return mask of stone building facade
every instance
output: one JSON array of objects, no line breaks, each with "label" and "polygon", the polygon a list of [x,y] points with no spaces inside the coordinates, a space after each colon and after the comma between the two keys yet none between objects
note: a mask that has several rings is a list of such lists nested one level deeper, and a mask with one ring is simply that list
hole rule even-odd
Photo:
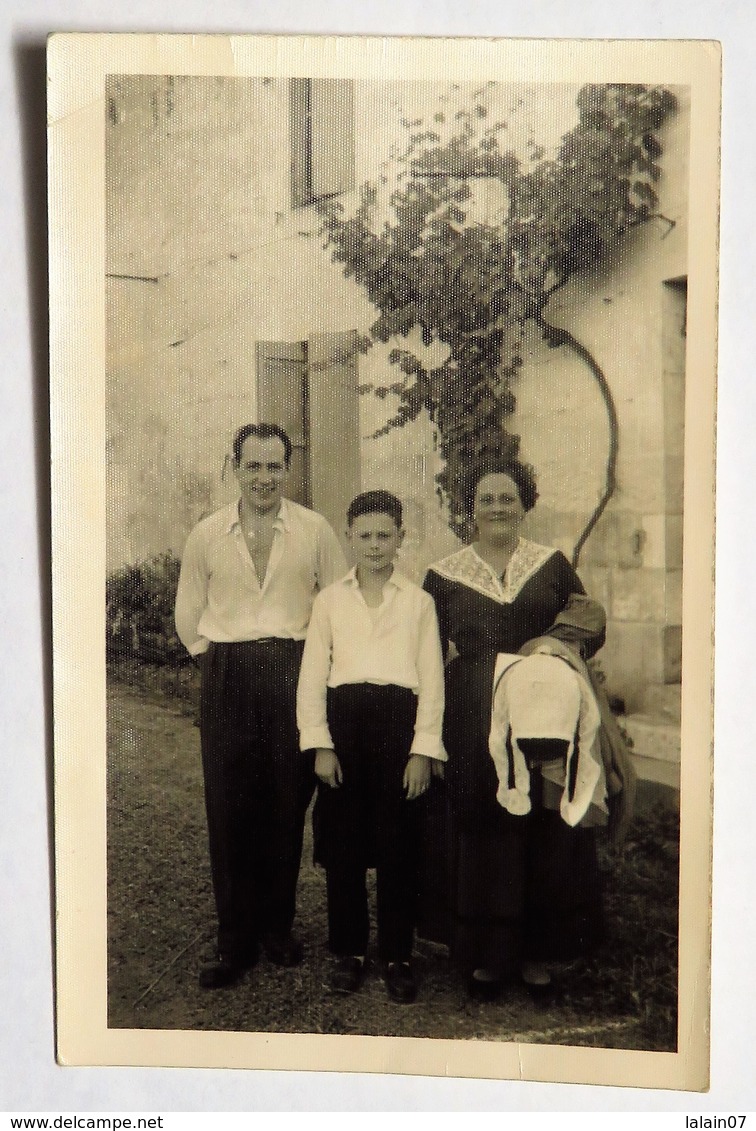
[{"label": "stone building facade", "polygon": [[[373,322],[374,310],[323,251],[313,199],[350,193],[364,179],[378,177],[399,136],[398,117],[431,112],[443,90],[437,85],[300,79],[115,76],[109,80],[106,129],[108,562],[111,569],[169,550],[180,555],[188,529],[202,516],[234,495],[228,460],[230,435],[245,420],[278,419],[296,439],[294,495],[322,512],[341,530],[345,505],[355,491],[383,485],[405,501],[408,535],[402,552],[404,569],[419,579],[428,563],[456,547],[434,485],[438,466],[431,425],[423,418],[378,440],[370,438],[392,410],[391,400],[357,393],[357,385],[392,381],[386,348],[356,355],[353,341]],[[549,318],[579,339],[600,365],[612,389],[619,420],[617,491],[581,553],[580,572],[587,589],[607,606],[610,627],[602,661],[611,690],[624,700],[643,748],[646,725],[677,727],[680,685],[688,151],[687,92],[678,90],[679,109],[664,130],[659,220],[649,222],[621,247],[614,262],[573,280],[550,306]],[[521,435],[523,456],[537,468],[540,496],[525,533],[571,552],[603,489],[608,443],[607,415],[592,372],[568,346],[552,351],[533,335],[516,388],[517,410],[512,429]],[[510,119],[515,148],[534,128],[543,144],[554,143],[575,122],[574,89],[563,87],[512,88],[503,84],[487,94]],[[670,736],[669,762],[680,755]]]}]

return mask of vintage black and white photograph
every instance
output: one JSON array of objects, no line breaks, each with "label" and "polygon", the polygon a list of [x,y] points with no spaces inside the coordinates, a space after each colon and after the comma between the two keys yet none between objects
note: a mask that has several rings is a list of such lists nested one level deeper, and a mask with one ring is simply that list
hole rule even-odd
[{"label": "vintage black and white photograph", "polygon": [[[510,1075],[506,1059],[475,1062],[477,1047],[533,1046],[656,1053],[659,1072],[697,1045],[697,1087],[705,1087],[709,879],[692,861],[708,861],[711,560],[714,354],[714,242],[699,260],[691,252],[691,199],[711,226],[717,205],[692,176],[693,90],[706,66],[627,66],[477,67],[408,65],[329,67],[312,40],[294,65],[228,67],[158,66],[104,50],[99,68],[101,224],[100,303],[91,339],[102,367],[93,426],[104,599],[92,600],[104,685],[102,732],[105,1029],[141,1044],[151,1031],[467,1041],[473,1073]],[[629,1070],[532,1068],[534,1078],[638,1082]],[[696,1000],[681,993],[681,953],[697,970]],[[342,1042],[320,1043],[317,1067],[339,1067]],[[689,745],[682,717],[696,699],[702,722]],[[697,633],[699,666],[690,676],[683,645]],[[681,1036],[681,1008],[693,1011],[695,1032]],[[689,539],[699,546],[697,573],[688,566]],[[697,621],[685,597],[700,583]],[[687,858],[681,818],[698,844]],[[710,135],[709,170],[716,168],[718,135]],[[185,1063],[168,1052],[143,1063]]]}]

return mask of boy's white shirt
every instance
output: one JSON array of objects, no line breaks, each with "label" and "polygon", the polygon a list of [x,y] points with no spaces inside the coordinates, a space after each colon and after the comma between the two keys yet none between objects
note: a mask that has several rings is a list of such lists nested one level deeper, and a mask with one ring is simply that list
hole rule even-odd
[{"label": "boy's white shirt", "polygon": [[327,688],[349,683],[370,683],[410,688],[418,697],[417,719],[411,753],[445,761],[447,757],[441,739],[444,703],[444,674],[442,653],[434,603],[428,594],[396,569],[383,587],[383,599],[377,610],[368,608],[358,582],[356,568],[321,592],[314,603],[301,666],[297,698],[297,714],[301,749],[334,749],[326,714]]}]

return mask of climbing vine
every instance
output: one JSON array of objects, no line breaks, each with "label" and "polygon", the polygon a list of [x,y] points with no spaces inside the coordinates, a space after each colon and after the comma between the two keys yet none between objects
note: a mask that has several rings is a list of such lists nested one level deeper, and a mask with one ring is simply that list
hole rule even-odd
[{"label": "climbing vine", "polygon": [[443,468],[436,479],[449,505],[450,526],[463,539],[471,532],[465,487],[471,473],[488,456],[511,458],[518,454],[519,438],[508,427],[515,405],[512,382],[523,362],[523,336],[531,323],[552,348],[571,347],[589,367],[607,407],[612,438],[604,496],[576,548],[577,554],[612,494],[617,454],[616,415],[607,378],[582,342],[547,321],[549,301],[574,275],[603,261],[633,229],[654,219],[671,224],[657,213],[661,126],[677,105],[673,93],[660,87],[619,84],[583,86],[576,95],[577,123],[550,152],[532,136],[521,153],[507,139],[517,103],[505,117],[492,110],[494,83],[468,95],[459,87],[451,88],[430,118],[402,119],[405,140],[376,181],[362,185],[356,207],[348,215],[339,202],[329,201],[322,206],[324,241],[334,260],[362,287],[379,313],[360,347],[399,341],[388,357],[397,370],[396,381],[361,390],[398,398],[397,410],[376,435],[404,425],[426,410],[435,427]]}]

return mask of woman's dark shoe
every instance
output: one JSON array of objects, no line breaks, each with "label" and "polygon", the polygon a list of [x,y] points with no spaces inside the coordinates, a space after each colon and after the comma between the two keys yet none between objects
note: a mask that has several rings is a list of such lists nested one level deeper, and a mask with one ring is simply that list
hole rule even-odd
[{"label": "woman's dark shoe", "polygon": [[242,957],[232,956],[218,953],[214,959],[206,963],[201,967],[198,980],[201,988],[206,989],[216,989],[230,987],[241,981],[247,971],[256,964],[258,956],[255,951]]},{"label": "woman's dark shoe", "polygon": [[358,991],[364,979],[366,965],[365,961],[353,956],[345,956],[338,960],[330,976],[330,986],[332,991],[346,994]]},{"label": "woman's dark shoe", "polygon": [[415,1001],[417,994],[417,984],[411,966],[408,962],[387,963],[383,975],[388,997],[395,1002],[403,1004],[409,1004]]},{"label": "woman's dark shoe", "polygon": [[470,1000],[481,1002],[490,1002],[498,1000],[501,996],[504,988],[501,979],[488,979],[478,978],[472,976],[468,979],[467,988],[467,995]]},{"label": "woman's dark shoe", "polygon": [[303,957],[303,947],[301,941],[292,935],[283,936],[273,935],[267,935],[263,941],[263,947],[269,960],[276,965],[288,968],[301,964]]}]

